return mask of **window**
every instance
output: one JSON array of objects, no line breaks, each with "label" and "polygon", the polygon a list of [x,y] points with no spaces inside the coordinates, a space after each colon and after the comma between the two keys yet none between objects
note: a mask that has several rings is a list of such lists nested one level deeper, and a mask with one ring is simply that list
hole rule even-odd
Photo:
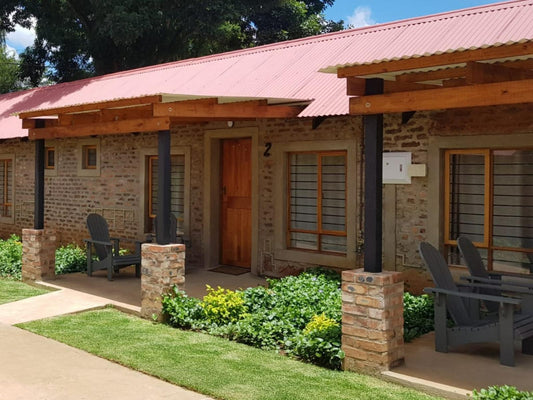
[{"label": "window", "polygon": [[100,163],[101,151],[99,138],[90,138],[86,139],[79,139],[77,142],[78,161],[77,166],[77,175],[83,177],[93,177],[100,176]]},{"label": "window", "polygon": [[0,157],[0,218],[13,218],[13,192],[14,188],[13,183],[13,158],[4,158]]},{"label": "window", "polygon": [[46,147],[45,150],[45,169],[49,169],[51,170],[55,169],[55,148],[53,147]]},{"label": "window", "polygon": [[326,253],[347,254],[346,203],[346,151],[328,151],[326,152],[289,152],[288,203],[287,248],[298,249]]},{"label": "window", "polygon": [[95,145],[84,145],[82,148],[82,168],[85,169],[96,169],[97,167],[97,146]]},{"label": "window", "polygon": [[466,235],[476,244],[485,260],[489,269],[523,273],[533,272],[533,150],[525,149],[478,149],[474,150],[446,150],[445,155],[445,244],[449,252],[449,262],[460,263],[459,254],[456,247],[456,240],[459,235]]},{"label": "window", "polygon": [[[178,219],[178,230],[183,231],[184,227],[185,203],[185,155],[171,155],[171,213]],[[153,231],[153,219],[157,215],[158,195],[158,156],[147,156],[148,179],[147,182],[148,202],[146,219],[147,231]]]}]

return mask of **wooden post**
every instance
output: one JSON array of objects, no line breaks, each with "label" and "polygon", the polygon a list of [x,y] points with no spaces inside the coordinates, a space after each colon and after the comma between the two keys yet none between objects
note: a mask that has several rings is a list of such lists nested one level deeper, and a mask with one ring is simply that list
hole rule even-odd
[{"label": "wooden post", "polygon": [[164,245],[170,243],[170,201],[171,195],[170,191],[171,179],[170,137],[170,130],[158,131],[158,193],[157,222],[156,240],[158,244]]},{"label": "wooden post", "polygon": [[[382,181],[383,125],[383,114],[374,114],[363,116],[364,132],[365,181],[364,257],[364,271],[369,272],[378,273],[382,271]],[[365,95],[383,94],[383,80],[378,78],[366,79]]]},{"label": "wooden post", "polygon": [[45,159],[45,146],[44,139],[35,140],[35,173],[34,206],[34,229],[44,229],[44,175],[45,165],[44,167]]}]

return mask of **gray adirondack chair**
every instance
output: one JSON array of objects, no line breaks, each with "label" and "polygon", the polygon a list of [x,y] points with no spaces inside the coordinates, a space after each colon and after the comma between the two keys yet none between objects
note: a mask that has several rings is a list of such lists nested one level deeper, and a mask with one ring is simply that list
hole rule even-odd
[{"label": "gray adirondack chair", "polygon": [[[91,239],[85,239],[87,252],[87,273],[90,277],[95,270],[107,270],[107,278],[109,281],[113,280],[113,274],[118,273],[120,269],[128,266],[135,265],[135,272],[137,277],[140,277],[141,255],[141,242],[135,240],[135,251],[133,254],[119,255],[120,244],[120,240],[130,240],[110,237],[107,221],[99,214],[91,213],[87,218],[87,227],[90,233]],[[94,253],[96,257],[92,257]]]},{"label": "gray adirondack chair", "polygon": [[[448,352],[449,347],[453,346],[473,343],[494,342],[500,343],[500,363],[509,366],[514,366],[514,342],[521,342],[523,354],[533,354],[533,315],[514,315],[514,307],[521,304],[521,299],[477,293],[475,284],[468,284],[460,290],[454,281],[448,266],[442,254],[430,244],[426,242],[421,242],[419,247],[420,253],[431,275],[436,286],[435,288],[425,288],[423,291],[434,294],[435,348],[437,352]],[[473,311],[470,300],[475,304],[480,301],[491,301],[499,304],[498,318],[480,318],[480,313]],[[447,315],[448,311],[455,324],[452,328],[447,326]]]},{"label": "gray adirondack chair", "polygon": [[[533,314],[533,275],[523,275],[517,278],[517,274],[513,274],[502,272],[488,271],[485,266],[478,250],[467,236],[459,236],[457,240],[458,247],[467,265],[471,277],[464,277],[466,280],[477,283],[480,288],[480,293],[495,295],[500,295],[505,292],[521,297],[523,300],[521,307],[525,312]],[[485,304],[489,312],[496,312],[499,304],[486,302]],[[503,277],[509,277],[505,280],[502,280]],[[485,285],[487,287],[480,287]]]}]

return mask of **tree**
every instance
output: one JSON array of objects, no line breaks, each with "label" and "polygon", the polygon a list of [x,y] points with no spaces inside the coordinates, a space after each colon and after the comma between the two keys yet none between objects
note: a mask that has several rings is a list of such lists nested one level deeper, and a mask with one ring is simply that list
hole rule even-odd
[{"label": "tree", "polygon": [[[194,57],[342,29],[342,22],[326,21],[322,12],[335,0],[267,0],[260,3],[254,0],[130,0],[8,0],[18,21],[27,22],[32,15],[36,20],[37,42],[22,55],[23,74],[35,83],[39,81],[38,74],[49,66],[49,79],[58,82],[74,80],[95,74],[98,75],[170,61]],[[5,14],[10,7],[2,6],[0,12]],[[12,29],[12,25],[5,24],[7,30]]]},{"label": "tree", "polygon": [[19,71],[19,63],[15,56],[10,54],[5,46],[0,44],[0,94],[8,93],[22,89],[22,85],[20,80]]}]

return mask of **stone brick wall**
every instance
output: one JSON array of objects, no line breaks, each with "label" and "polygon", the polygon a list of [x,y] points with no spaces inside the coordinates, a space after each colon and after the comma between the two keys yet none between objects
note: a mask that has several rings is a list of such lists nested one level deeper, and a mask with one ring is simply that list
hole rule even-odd
[{"label": "stone brick wall", "polygon": [[[61,139],[47,141],[47,145],[55,146],[58,155],[56,176],[47,176],[45,187],[45,228],[56,229],[58,243],[79,242],[86,236],[85,219],[89,212],[102,211],[109,221],[113,235],[141,239],[145,228],[138,223],[144,212],[142,178],[145,162],[142,158],[146,149],[157,149],[157,133],[149,134],[100,136],[101,164],[100,177],[79,177],[76,170],[79,157],[76,139]],[[258,221],[253,222],[259,225],[258,246],[259,273],[274,276],[292,274],[314,265],[308,263],[280,260],[274,258],[274,188],[276,184],[273,180],[275,166],[273,157],[263,157],[265,143],[272,143],[272,149],[293,142],[347,140],[359,143],[362,136],[362,117],[328,117],[314,130],[312,119],[236,121],[235,128],[254,126],[259,128],[259,157],[258,174],[259,206]],[[411,151],[413,163],[428,164],[428,142],[435,136],[523,133],[533,134],[533,105],[520,105],[427,112],[418,112],[404,125],[401,121],[401,114],[386,115],[384,121],[384,151]],[[426,239],[428,215],[428,177],[412,179],[412,185],[395,185],[396,199],[396,270],[404,272],[407,288],[416,292],[430,282],[417,251],[418,242]],[[190,225],[191,246],[187,247],[187,264],[202,265],[204,260],[202,240],[203,234],[204,131],[227,128],[225,121],[212,123],[176,127],[172,130],[171,145],[189,147],[191,156]],[[15,225],[0,223],[0,237],[4,238],[13,233],[21,234],[22,228],[32,228],[33,219],[34,143],[28,141],[7,140],[0,142],[0,153],[15,154]],[[357,176],[357,188],[362,190],[362,184]],[[349,211],[359,215],[359,209]],[[357,218],[358,232],[361,220]]]},{"label": "stone brick wall", "polygon": [[343,271],[342,276],[342,348],[345,353],[344,366],[345,370],[369,372],[387,370],[402,363],[404,358],[403,337],[403,283],[401,279],[401,273],[386,271],[376,274],[366,273],[362,269],[358,270]]},{"label": "stone brick wall", "polygon": [[23,245],[22,266],[22,281],[38,281],[44,279],[55,279],[55,253],[57,236],[55,230],[44,230],[24,229],[22,236]]},{"label": "stone brick wall", "polygon": [[182,286],[185,281],[185,246],[181,244],[160,245],[152,244],[142,244],[142,251],[141,278],[141,316],[150,319],[154,315],[158,316],[159,320],[162,320],[161,313],[162,308],[161,299],[162,295],[169,292],[174,285]]}]

